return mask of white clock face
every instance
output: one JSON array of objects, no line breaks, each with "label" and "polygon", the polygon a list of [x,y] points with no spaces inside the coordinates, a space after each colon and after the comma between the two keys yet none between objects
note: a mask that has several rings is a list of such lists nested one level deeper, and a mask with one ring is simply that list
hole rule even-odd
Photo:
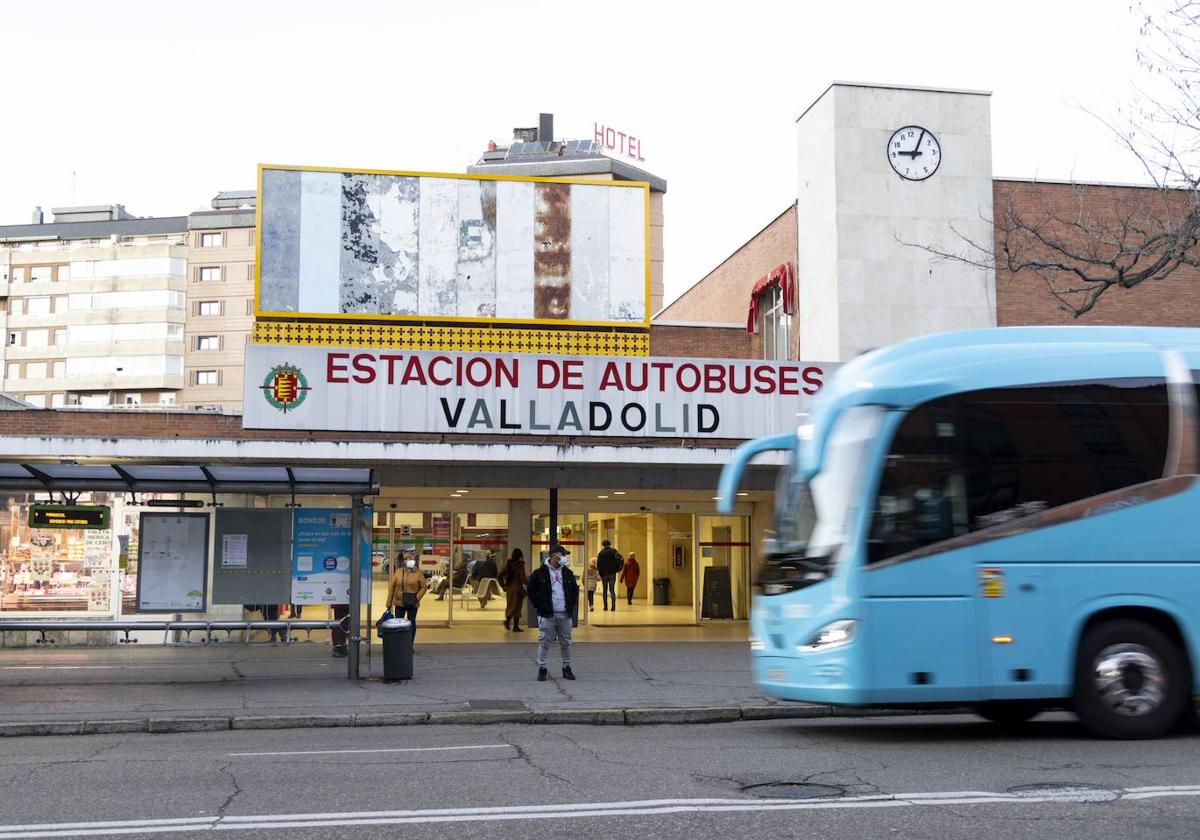
[{"label": "white clock face", "polygon": [[941,158],[940,144],[932,132],[919,126],[909,125],[894,131],[888,143],[888,160],[894,171],[906,180],[920,181],[932,176],[939,166]]}]

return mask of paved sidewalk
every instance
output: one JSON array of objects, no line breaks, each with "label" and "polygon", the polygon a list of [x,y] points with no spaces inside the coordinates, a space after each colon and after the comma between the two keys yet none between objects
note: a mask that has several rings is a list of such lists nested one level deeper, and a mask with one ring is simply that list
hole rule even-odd
[{"label": "paved sidewalk", "polygon": [[[536,682],[535,645],[515,641],[510,644],[417,644],[414,680],[392,684],[381,682],[382,661],[377,647],[371,661],[373,680],[348,681],[343,659],[332,659],[327,645],[118,648],[6,649],[0,652],[0,734],[63,733],[100,730],[147,731],[184,728],[223,729],[240,726],[363,725],[441,720],[445,722],[569,718],[579,722],[658,722],[672,716],[709,720],[741,718],[743,707],[758,709],[771,705],[751,686],[748,647],[743,643],[634,644],[577,642],[574,655],[575,682],[561,680],[557,647],[552,652],[550,681]],[[650,715],[651,710],[682,710],[692,712]]]}]

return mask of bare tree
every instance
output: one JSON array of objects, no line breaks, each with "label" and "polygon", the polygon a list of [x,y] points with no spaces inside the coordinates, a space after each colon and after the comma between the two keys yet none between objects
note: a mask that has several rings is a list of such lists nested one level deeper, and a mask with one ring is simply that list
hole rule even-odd
[{"label": "bare tree", "polygon": [[1135,103],[1111,119],[1097,117],[1138,161],[1147,179],[1147,188],[1125,190],[1071,183],[1057,188],[997,189],[994,211],[994,242],[978,242],[959,234],[964,249],[956,251],[925,245],[918,246],[940,258],[1008,272],[1016,278],[1035,276],[1041,279],[1062,309],[1077,318],[1092,310],[1103,295],[1114,288],[1131,289],[1145,282],[1167,278],[1182,267],[1200,268],[1200,95],[1200,0],[1164,0],[1155,3],[1139,2],[1131,8],[1140,20],[1141,45],[1137,50],[1138,63],[1146,73],[1146,83],[1136,91]]}]

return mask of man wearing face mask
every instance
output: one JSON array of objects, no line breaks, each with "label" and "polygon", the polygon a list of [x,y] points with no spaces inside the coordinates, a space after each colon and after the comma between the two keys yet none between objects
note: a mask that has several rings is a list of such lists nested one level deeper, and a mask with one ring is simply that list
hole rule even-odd
[{"label": "man wearing face mask", "polygon": [[575,680],[571,667],[571,647],[572,617],[576,614],[579,592],[578,584],[573,573],[565,564],[565,557],[570,553],[562,546],[556,543],[551,547],[547,564],[536,570],[528,577],[527,596],[537,612],[539,632],[538,663],[538,681],[546,681],[550,643],[557,638],[560,646],[563,679]]},{"label": "man wearing face mask", "polygon": [[420,601],[424,596],[428,588],[424,573],[418,569],[415,554],[409,551],[397,557],[396,569],[391,578],[387,600],[387,604],[395,616],[407,618],[411,623],[411,636],[414,640],[417,627],[416,617]]}]

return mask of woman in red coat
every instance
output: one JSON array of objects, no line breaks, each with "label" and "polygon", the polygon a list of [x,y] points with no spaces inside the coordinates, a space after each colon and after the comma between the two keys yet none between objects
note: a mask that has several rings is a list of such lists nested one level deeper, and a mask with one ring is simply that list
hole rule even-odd
[{"label": "woman in red coat", "polygon": [[623,568],[620,574],[619,578],[627,588],[627,603],[632,606],[634,594],[634,590],[638,582],[640,575],[640,568],[635,553],[631,552],[625,560]]}]

